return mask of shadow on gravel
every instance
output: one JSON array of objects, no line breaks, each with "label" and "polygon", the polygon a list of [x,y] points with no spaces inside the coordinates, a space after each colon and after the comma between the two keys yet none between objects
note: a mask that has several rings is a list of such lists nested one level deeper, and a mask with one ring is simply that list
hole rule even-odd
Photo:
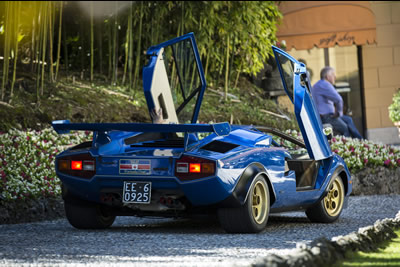
[{"label": "shadow on gravel", "polygon": [[113,231],[134,232],[147,233],[145,232],[158,233],[175,233],[198,234],[203,233],[208,234],[212,234],[225,233],[217,220],[212,218],[208,220],[182,219],[169,219],[167,222],[166,219],[160,219],[159,221],[155,219],[150,220],[142,224],[137,224],[133,225],[124,223],[125,224],[120,224],[114,225],[106,231]]},{"label": "shadow on gravel", "polygon": [[[120,232],[129,232],[144,233],[148,232],[153,233],[169,233],[202,234],[200,233],[209,234],[226,234],[215,217],[212,217],[207,219],[166,219],[164,218],[159,220],[155,219],[148,219],[148,221],[143,223],[133,225],[125,222],[129,219],[125,219],[123,224],[118,223],[105,231]],[[265,232],[266,231],[284,226],[288,229],[299,226],[299,224],[303,224],[311,226],[311,223],[307,217],[270,215]]]}]

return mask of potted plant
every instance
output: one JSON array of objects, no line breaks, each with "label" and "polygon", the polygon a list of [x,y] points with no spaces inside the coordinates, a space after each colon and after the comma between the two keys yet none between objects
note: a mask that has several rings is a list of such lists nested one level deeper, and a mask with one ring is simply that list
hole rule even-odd
[{"label": "potted plant", "polygon": [[399,130],[399,137],[400,135],[400,87],[395,94],[393,96],[392,103],[389,107],[389,116],[392,121],[394,124]]}]

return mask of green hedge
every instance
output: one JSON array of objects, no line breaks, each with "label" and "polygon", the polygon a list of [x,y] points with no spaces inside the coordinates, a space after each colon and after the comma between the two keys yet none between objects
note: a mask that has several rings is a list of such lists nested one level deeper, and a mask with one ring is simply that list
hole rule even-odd
[{"label": "green hedge", "polygon": [[[41,131],[22,131],[14,129],[10,130],[6,133],[0,133],[0,198],[5,200],[31,198],[35,198],[51,196],[59,196],[61,192],[60,183],[55,174],[54,159],[57,154],[70,146],[75,145],[92,138],[91,132],[77,132],[70,134],[58,135],[53,129],[49,128]],[[399,149],[387,145],[377,144],[367,140],[362,140],[347,138],[340,136],[335,136],[331,141],[331,147],[333,151],[343,157],[350,170],[356,172],[366,167],[371,167],[384,166],[390,168],[395,168],[400,166],[400,153]],[[292,135],[301,139],[301,134],[294,130],[288,130],[287,133]],[[287,142],[278,139],[276,140],[286,146],[290,146]]]}]

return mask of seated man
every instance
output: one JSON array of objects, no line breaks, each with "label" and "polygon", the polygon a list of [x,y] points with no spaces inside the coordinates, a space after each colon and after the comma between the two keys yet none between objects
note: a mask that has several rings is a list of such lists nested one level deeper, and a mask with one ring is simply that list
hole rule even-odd
[{"label": "seated man", "polygon": [[338,133],[347,137],[352,137],[362,139],[362,137],[355,126],[351,117],[343,115],[343,99],[336,90],[333,85],[335,83],[336,77],[335,70],[331,67],[327,66],[322,69],[320,75],[321,79],[311,88],[313,99],[316,105],[318,111],[321,117],[322,123],[328,123],[332,125],[334,131],[338,132]]}]

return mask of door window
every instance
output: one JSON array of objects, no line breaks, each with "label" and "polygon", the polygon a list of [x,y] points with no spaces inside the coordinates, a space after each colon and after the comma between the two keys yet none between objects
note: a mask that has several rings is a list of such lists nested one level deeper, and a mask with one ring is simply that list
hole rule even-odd
[{"label": "door window", "polygon": [[283,79],[284,85],[284,86],[288,94],[293,103],[293,74],[294,66],[293,62],[283,55],[278,53],[277,56],[284,80]]},{"label": "door window", "polygon": [[181,123],[189,123],[191,122],[197,98],[202,85],[201,83],[200,76],[195,59],[190,38],[188,39],[174,44],[165,48],[163,56],[164,56],[164,61],[170,85],[175,108],[178,118]]}]

